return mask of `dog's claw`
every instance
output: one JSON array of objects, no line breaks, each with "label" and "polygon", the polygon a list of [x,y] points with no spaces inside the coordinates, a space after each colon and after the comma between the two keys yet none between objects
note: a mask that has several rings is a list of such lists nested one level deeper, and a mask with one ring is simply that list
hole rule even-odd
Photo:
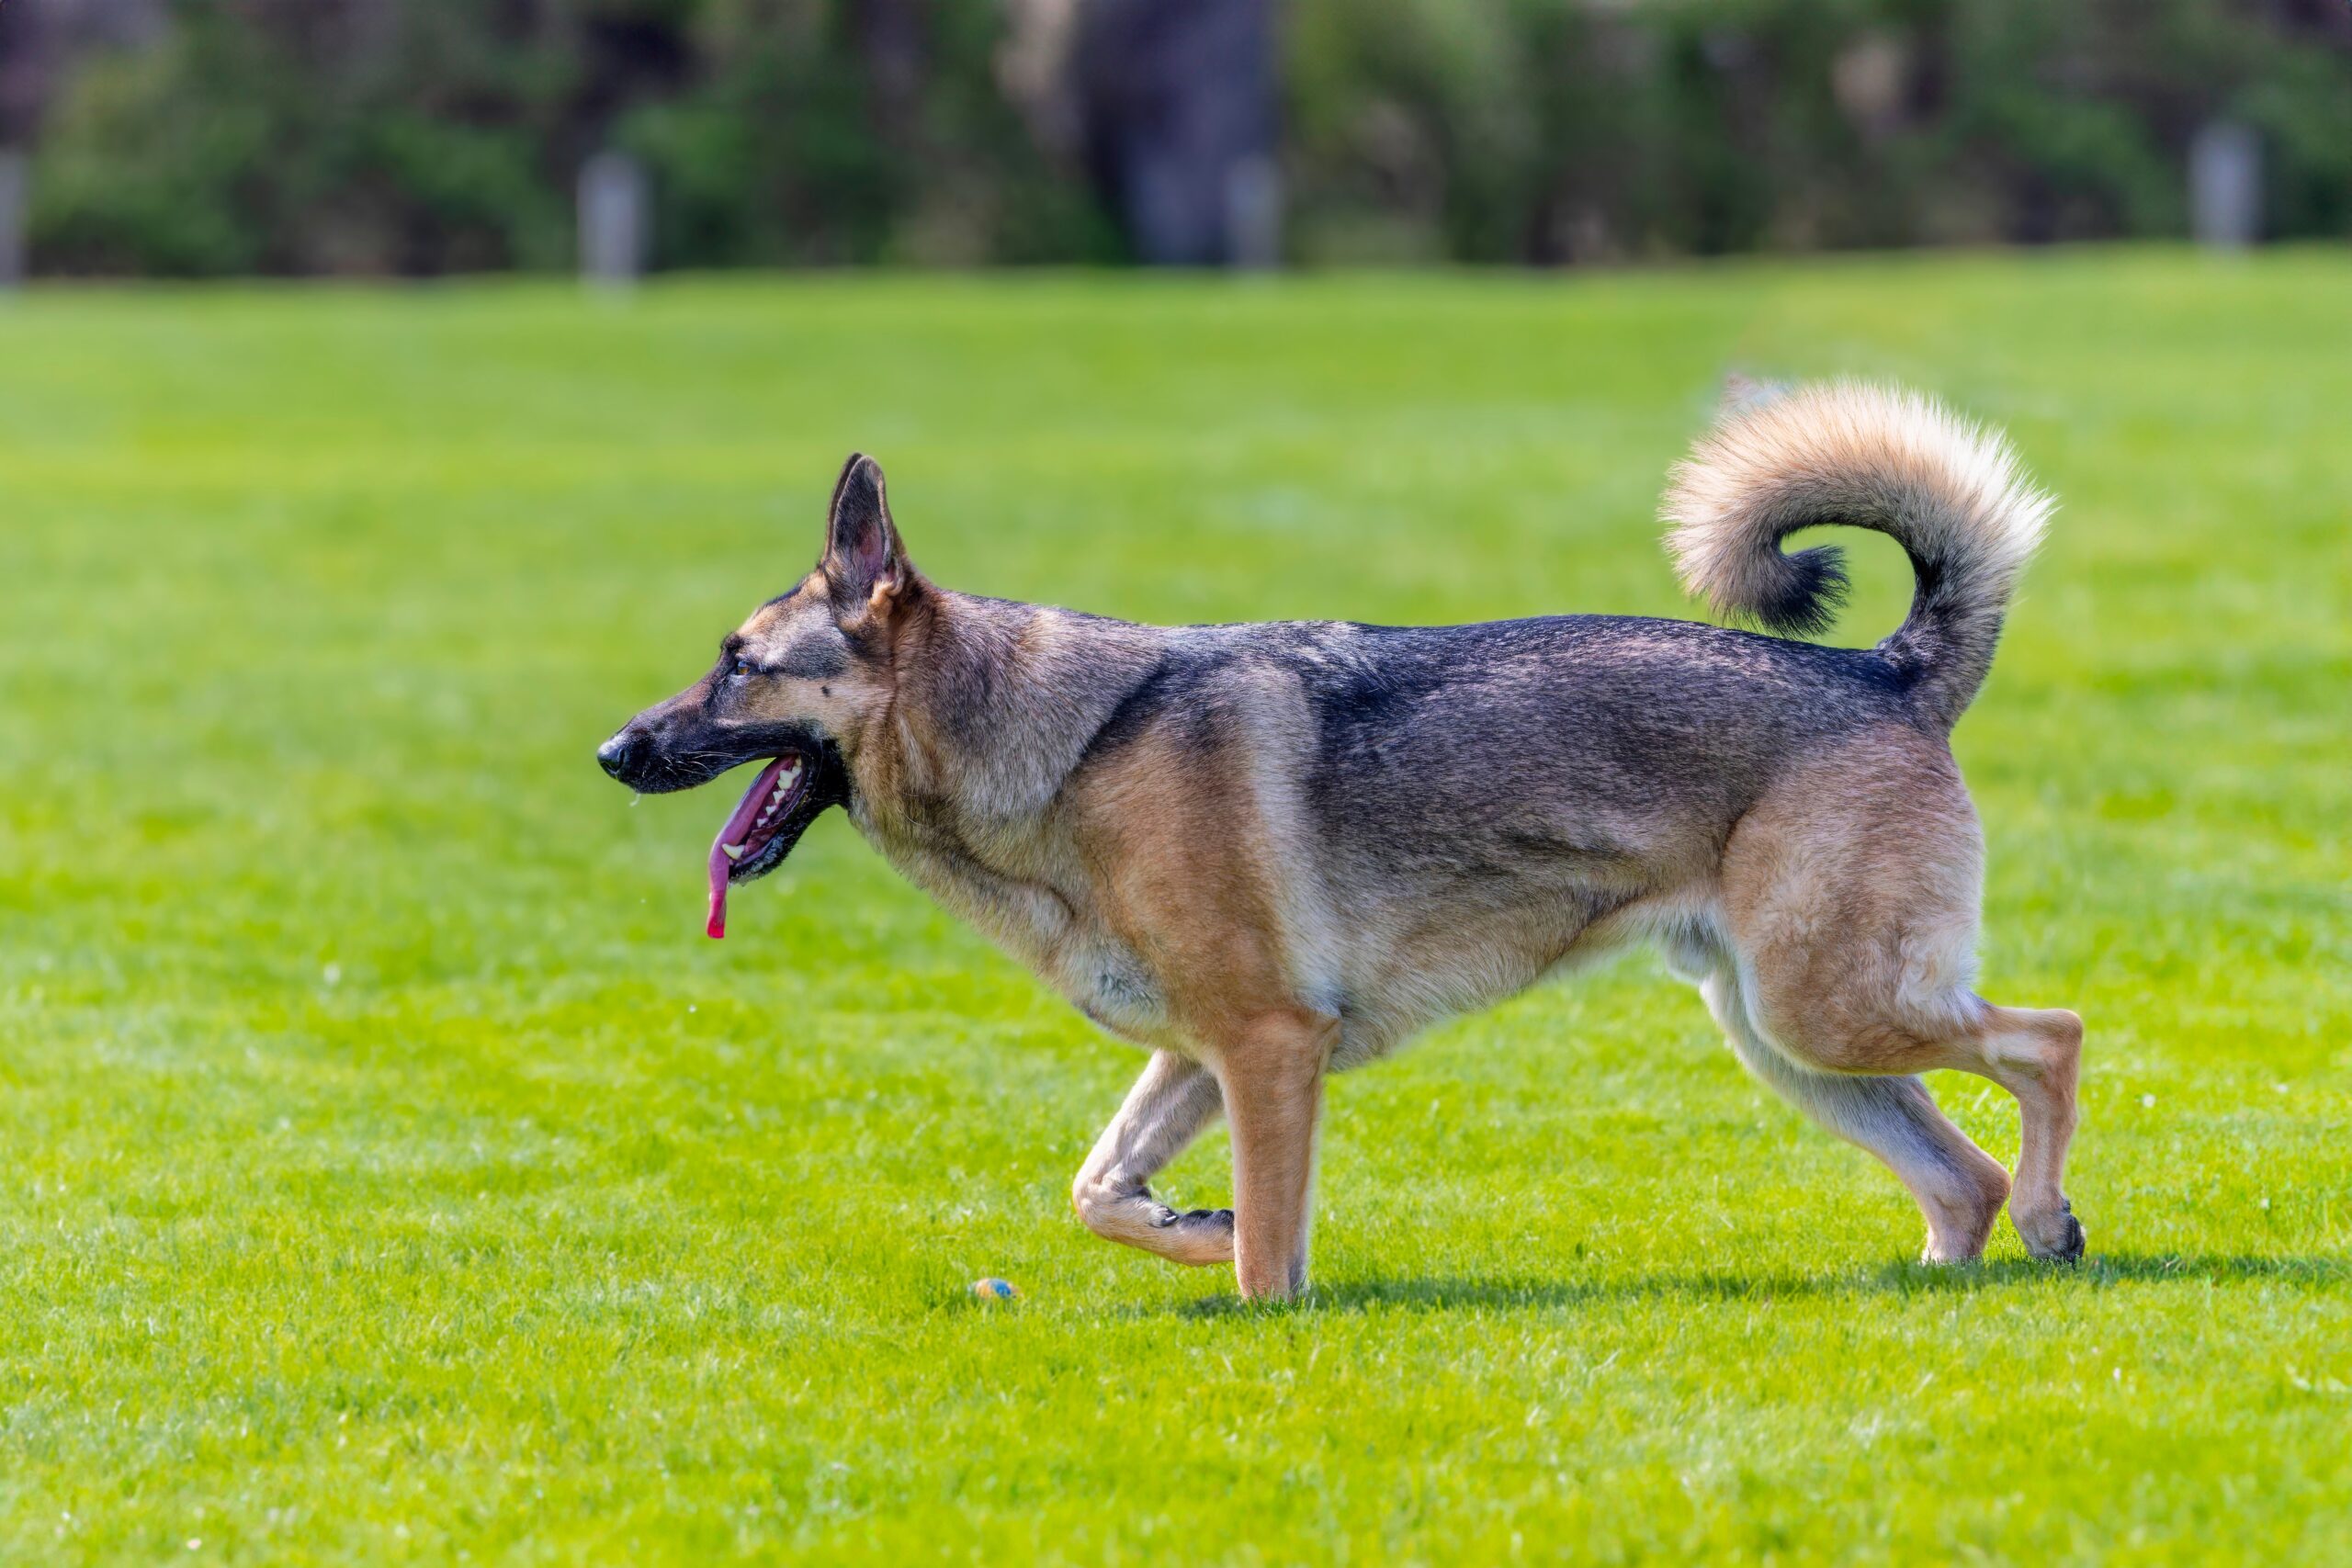
[{"label": "dog's claw", "polygon": [[1165,1229],[1187,1223],[1199,1222],[1232,1224],[1232,1211],[1228,1209],[1199,1209],[1180,1213],[1162,1205],[1156,1208],[1151,1222],[1155,1228]]}]

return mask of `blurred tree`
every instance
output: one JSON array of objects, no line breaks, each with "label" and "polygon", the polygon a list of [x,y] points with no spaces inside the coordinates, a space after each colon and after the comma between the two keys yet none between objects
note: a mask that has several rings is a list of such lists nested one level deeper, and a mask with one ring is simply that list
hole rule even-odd
[{"label": "blurred tree", "polygon": [[[652,170],[661,266],[1101,261],[1125,254],[1132,181],[1090,189],[1117,127],[1148,121],[1168,84],[1075,43],[1101,6],[1142,17],[1187,0],[0,0],[0,135],[38,129],[32,219],[36,265],[51,272],[424,272],[570,265],[573,182],[587,155],[617,145]],[[2338,0],[1289,0],[1281,6],[1283,172],[1299,259],[1577,263],[1683,254],[2183,234],[2186,150],[2199,125],[2226,116],[2260,133],[2270,235],[2352,235],[2352,7]]]},{"label": "blurred tree", "polygon": [[100,54],[79,71],[45,126],[34,225],[41,262],[57,271],[417,273],[566,265],[573,242],[571,197],[580,163],[610,143],[639,152],[655,173],[659,263],[669,265],[820,265],[899,259],[949,263],[1103,256],[1115,242],[1071,171],[1053,169],[990,73],[1000,20],[987,9],[871,0],[179,0],[153,46]]},{"label": "blurred tree", "polygon": [[1545,262],[1739,251],[2182,234],[2186,147],[2199,122],[2222,112],[2257,125],[2268,143],[2274,235],[2352,235],[2352,6],[2320,0],[1294,0],[1287,83],[1299,249],[1309,259],[1419,256]]},{"label": "blurred tree", "polygon": [[1074,60],[1081,81],[1082,124],[1090,170],[1108,209],[1116,215],[1139,257],[1158,265],[1201,265],[1237,262],[1251,247],[1252,201],[1279,199],[1270,187],[1277,142],[1275,44],[1272,9],[1264,0],[1091,0],[1083,11]]}]

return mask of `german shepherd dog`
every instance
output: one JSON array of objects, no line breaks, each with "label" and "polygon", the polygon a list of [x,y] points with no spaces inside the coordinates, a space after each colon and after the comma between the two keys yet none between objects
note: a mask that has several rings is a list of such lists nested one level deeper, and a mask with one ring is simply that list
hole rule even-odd
[{"label": "german shepherd dog", "polygon": [[[609,774],[643,793],[690,789],[747,761],[763,764],[710,851],[708,935],[722,935],[727,890],[775,870],[816,817],[837,805],[886,859],[1150,1060],[1074,1181],[1075,1211],[1099,1235],[1192,1265],[1234,1264],[1244,1298],[1287,1297],[1306,1288],[1312,1170],[1324,1076],[1377,1058],[1419,1030],[1643,939],[1697,986],[1747,1070],[1894,1170],[1926,1214],[1928,1260],[1977,1258],[2004,1204],[2034,1257],[2074,1261],[2086,1244],[2060,1182],[2075,1116],[2079,1017],[1991,1005],[1973,990],[1984,842],[1947,738],[1986,676],[2007,602],[2051,511],[2002,440],[1911,394],[1838,383],[1735,405],[1674,474],[1662,506],[1682,581],[1722,613],[1792,635],[1823,630],[1846,584],[1835,549],[1781,550],[1785,535],[1822,523],[1879,530],[1901,543],[1917,576],[1908,619],[1874,649],[1852,650],[1683,621],[1581,615],[1439,628],[1293,622],[1162,628],[947,591],[909,561],[873,459],[851,457],[831,495],[826,548],[813,571],[726,637],[707,674],[627,723],[597,753]],[[1983,1075],[2017,1098],[2023,1131],[2015,1179],[1941,1114],[1917,1074],[1939,1067]],[[1220,1111],[1230,1120],[1234,1208],[1176,1213],[1148,1184]]]}]

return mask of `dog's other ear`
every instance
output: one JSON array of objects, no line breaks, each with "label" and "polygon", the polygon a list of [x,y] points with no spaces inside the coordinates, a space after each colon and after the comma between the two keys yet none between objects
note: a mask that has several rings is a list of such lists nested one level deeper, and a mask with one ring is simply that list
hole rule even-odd
[{"label": "dog's other ear", "polygon": [[901,591],[908,576],[904,554],[888,510],[883,471],[874,459],[863,454],[852,454],[838,479],[830,508],[828,540],[822,565],[838,606],[850,615],[863,608],[880,609],[882,600]]}]

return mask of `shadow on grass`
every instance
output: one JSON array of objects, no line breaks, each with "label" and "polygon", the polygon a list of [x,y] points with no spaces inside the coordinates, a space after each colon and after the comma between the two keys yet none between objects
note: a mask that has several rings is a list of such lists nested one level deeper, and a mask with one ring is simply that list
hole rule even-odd
[{"label": "shadow on grass", "polygon": [[2342,1257],[2279,1257],[2097,1253],[2073,1267],[2014,1258],[1953,1268],[1905,1263],[1840,1274],[1798,1275],[1708,1271],[1578,1280],[1481,1279],[1442,1277],[1344,1280],[1316,1287],[1307,1299],[1295,1303],[1245,1303],[1227,1294],[1163,1308],[1136,1308],[1137,1315],[1240,1316],[1302,1312],[1442,1311],[1562,1308],[1678,1298],[1696,1303],[1968,1293],[1990,1290],[2058,1289],[2098,1290],[2138,1283],[2267,1281],[2324,1288],[2352,1284],[2352,1259]]}]

